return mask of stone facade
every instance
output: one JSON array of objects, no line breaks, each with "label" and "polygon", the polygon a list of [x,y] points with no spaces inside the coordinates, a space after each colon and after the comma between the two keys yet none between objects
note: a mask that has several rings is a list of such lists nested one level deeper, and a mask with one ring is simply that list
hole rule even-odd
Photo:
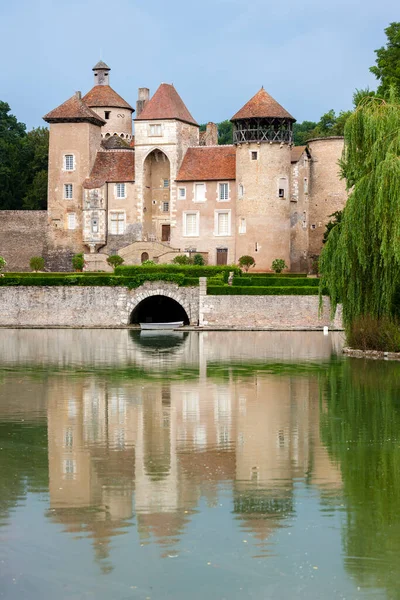
[{"label": "stone facade", "polygon": [[7,263],[6,271],[30,271],[29,262],[32,257],[37,256],[45,256],[47,252],[45,234],[47,226],[47,215],[46,211],[0,211],[0,256],[4,257]]},{"label": "stone facade", "polygon": [[[282,258],[292,272],[307,272],[321,249],[323,232],[331,214],[345,206],[347,195],[344,182],[340,180],[338,163],[343,149],[343,138],[312,140],[307,147],[293,148],[292,131],[293,117],[262,89],[231,119],[234,124],[234,146],[217,146],[218,134],[216,125],[210,122],[200,137],[199,128],[172,84],[161,84],[151,99],[148,88],[139,88],[134,139],[132,135],[132,107],[109,86],[109,67],[101,61],[94,68],[95,86],[82,98],[79,92],[44,117],[50,124],[48,207],[48,224],[43,230],[49,260],[46,267],[55,270],[70,269],[70,257],[77,252],[125,255],[127,265],[131,255],[136,265],[139,257],[132,250],[132,244],[148,244],[140,247],[141,252],[163,262],[170,260],[177,254],[196,250],[204,254],[210,264],[236,264],[242,255],[255,257],[256,271],[269,271],[274,258]],[[159,259],[154,251],[153,243],[168,244],[172,248]],[[194,192],[200,184],[205,191],[200,201]]]},{"label": "stone facade", "polygon": [[334,322],[330,318],[329,299],[324,299],[322,316],[319,315],[319,298],[314,296],[206,296],[205,280],[199,287],[179,287],[175,284],[160,282],[148,282],[135,290],[119,287],[0,287],[0,326],[11,327],[123,327],[129,325],[134,310],[141,303],[155,296],[161,296],[175,300],[185,311],[190,325],[199,325],[204,328],[219,329],[306,330],[321,330],[325,325],[332,329],[341,329],[341,315],[339,310]]}]

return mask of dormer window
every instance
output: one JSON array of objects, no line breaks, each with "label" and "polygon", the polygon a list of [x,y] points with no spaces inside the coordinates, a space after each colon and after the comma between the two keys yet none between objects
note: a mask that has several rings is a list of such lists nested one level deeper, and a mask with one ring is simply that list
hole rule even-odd
[{"label": "dormer window", "polygon": [[162,128],[161,124],[152,124],[148,127],[150,127],[150,136],[162,136]]},{"label": "dormer window", "polygon": [[64,156],[64,170],[67,171],[73,171],[74,169],[74,155],[70,154]]}]

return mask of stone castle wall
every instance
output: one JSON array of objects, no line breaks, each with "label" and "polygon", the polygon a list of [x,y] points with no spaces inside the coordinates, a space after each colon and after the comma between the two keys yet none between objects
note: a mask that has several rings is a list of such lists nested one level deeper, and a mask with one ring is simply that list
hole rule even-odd
[{"label": "stone castle wall", "polygon": [[47,211],[7,211],[0,211],[0,256],[4,257],[7,262],[7,266],[6,271],[30,271],[29,262],[33,256],[45,256],[46,250]]},{"label": "stone castle wall", "polygon": [[329,300],[325,298],[323,315],[319,317],[319,299],[315,296],[206,296],[204,284],[199,287],[181,288],[176,285],[163,282],[148,282],[135,290],[119,287],[0,287],[0,326],[17,327],[123,327],[129,324],[132,312],[140,302],[152,296],[161,295],[174,299],[184,308],[192,325],[199,323],[202,327],[219,329],[320,330],[325,324],[332,329],[341,329],[340,312],[334,322],[330,321]]}]

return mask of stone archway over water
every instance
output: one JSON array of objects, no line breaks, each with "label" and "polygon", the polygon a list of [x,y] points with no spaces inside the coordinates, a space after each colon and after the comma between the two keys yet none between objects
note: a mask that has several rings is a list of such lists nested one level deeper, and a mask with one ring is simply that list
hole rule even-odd
[{"label": "stone archway over water", "polygon": [[189,316],[181,304],[172,298],[162,295],[152,295],[139,302],[132,312],[130,318],[130,324],[149,323],[163,323],[168,322],[183,321],[184,325],[189,325],[190,321]]}]

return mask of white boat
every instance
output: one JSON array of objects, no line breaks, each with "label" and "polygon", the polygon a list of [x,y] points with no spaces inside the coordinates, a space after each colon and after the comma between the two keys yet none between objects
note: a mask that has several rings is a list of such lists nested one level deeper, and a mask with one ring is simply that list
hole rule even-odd
[{"label": "white boat", "polygon": [[156,323],[140,323],[140,326],[142,330],[171,330],[176,329],[182,326],[183,326],[183,320],[178,322]]}]

